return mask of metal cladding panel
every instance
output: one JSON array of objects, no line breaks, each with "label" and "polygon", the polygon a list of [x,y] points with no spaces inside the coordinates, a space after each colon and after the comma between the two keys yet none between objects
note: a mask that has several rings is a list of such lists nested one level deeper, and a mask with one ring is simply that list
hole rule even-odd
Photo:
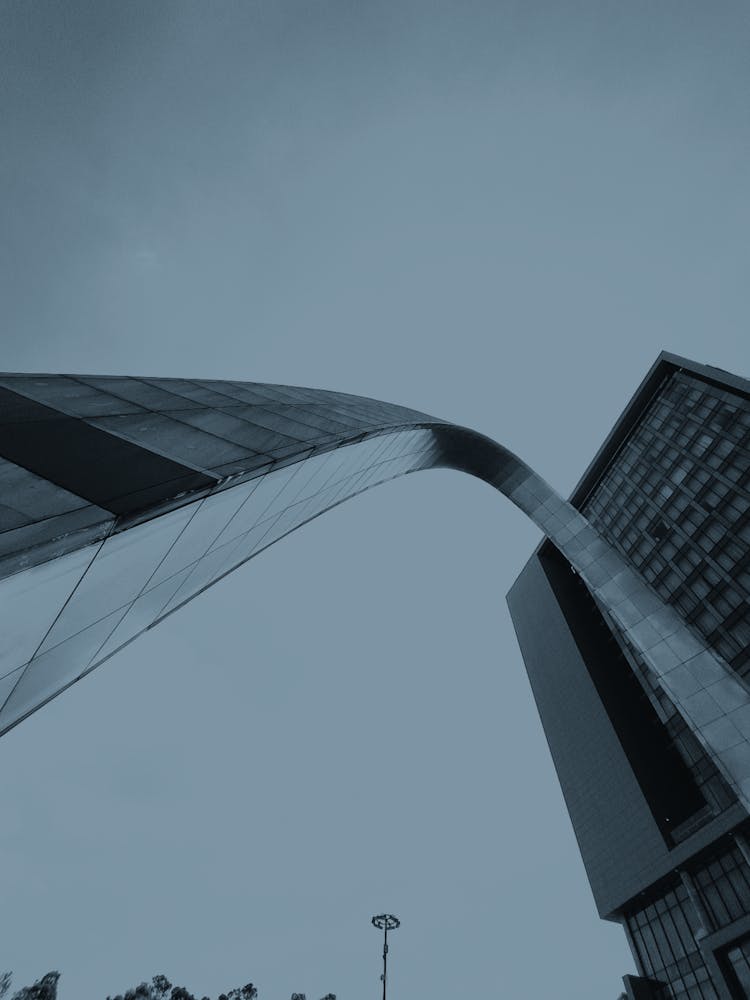
[{"label": "metal cladding panel", "polygon": [[142,517],[152,516],[207,492],[220,483],[264,475],[277,466],[352,443],[369,433],[439,421],[403,407],[329,391],[240,382],[116,376],[5,374],[0,374],[0,578],[100,539]]},{"label": "metal cladding panel", "polygon": [[668,853],[663,839],[595,687],[537,556],[525,566],[508,595],[508,604],[536,702],[599,913],[608,916],[643,887],[643,873]]}]

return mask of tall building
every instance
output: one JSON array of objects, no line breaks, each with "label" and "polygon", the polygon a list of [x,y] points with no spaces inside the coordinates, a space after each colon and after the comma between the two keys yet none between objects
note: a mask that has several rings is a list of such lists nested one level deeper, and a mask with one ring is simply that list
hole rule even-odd
[{"label": "tall building", "polygon": [[662,354],[569,502],[503,446],[474,431],[393,404],[320,390],[230,381],[76,375],[0,375],[0,736],[235,568],[319,514],[374,485],[417,470],[446,466],[477,476],[505,495],[541,528],[546,538],[508,595],[511,612],[599,910],[626,925],[642,975],[626,980],[629,997],[750,997],[750,847],[742,834],[750,805],[750,703],[748,638],[750,395],[745,381]]},{"label": "tall building", "polygon": [[[546,539],[532,556],[508,594],[508,603],[533,690],[600,916],[623,923],[640,975],[624,979],[628,998],[750,998],[750,845],[747,806],[656,674],[605,605],[593,595],[559,550]],[[573,492],[569,502],[680,617],[699,641],[718,655],[745,688],[750,676],[750,381],[664,353],[657,360]],[[748,760],[749,746],[738,742],[735,754]]]}]

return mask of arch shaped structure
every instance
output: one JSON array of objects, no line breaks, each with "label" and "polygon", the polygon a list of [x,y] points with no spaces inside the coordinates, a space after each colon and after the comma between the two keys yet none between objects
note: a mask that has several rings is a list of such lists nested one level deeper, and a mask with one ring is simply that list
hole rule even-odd
[{"label": "arch shaped structure", "polygon": [[423,469],[447,467],[475,475],[505,495],[546,534],[640,653],[743,804],[750,808],[750,782],[744,746],[750,735],[750,695],[740,680],[594,529],[578,511],[514,454],[485,436],[407,408],[336,392],[266,384],[180,379],[43,375],[2,375],[0,383],[0,732],[4,733],[196,595],[282,537],[328,509],[382,482]]}]

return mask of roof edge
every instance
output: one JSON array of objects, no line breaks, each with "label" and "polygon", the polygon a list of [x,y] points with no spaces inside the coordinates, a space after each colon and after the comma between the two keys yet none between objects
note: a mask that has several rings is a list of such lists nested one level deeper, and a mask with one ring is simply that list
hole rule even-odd
[{"label": "roof edge", "polygon": [[750,399],[750,380],[719,368],[699,363],[679,355],[662,350],[635,391],[632,397],[599,448],[570,495],[570,502],[578,508],[582,505],[645,411],[663,380],[676,371],[685,371],[719,388],[732,391]]}]

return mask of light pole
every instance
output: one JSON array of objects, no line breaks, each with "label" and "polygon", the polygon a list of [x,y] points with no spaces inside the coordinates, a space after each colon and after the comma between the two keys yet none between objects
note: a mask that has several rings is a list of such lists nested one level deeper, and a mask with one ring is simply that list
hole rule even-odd
[{"label": "light pole", "polygon": [[373,917],[371,922],[377,929],[383,929],[384,933],[383,964],[383,971],[381,978],[383,985],[383,990],[382,999],[386,1000],[387,964],[388,945],[387,940],[388,930],[397,929],[400,925],[400,920],[396,917],[390,914],[382,914]]}]

